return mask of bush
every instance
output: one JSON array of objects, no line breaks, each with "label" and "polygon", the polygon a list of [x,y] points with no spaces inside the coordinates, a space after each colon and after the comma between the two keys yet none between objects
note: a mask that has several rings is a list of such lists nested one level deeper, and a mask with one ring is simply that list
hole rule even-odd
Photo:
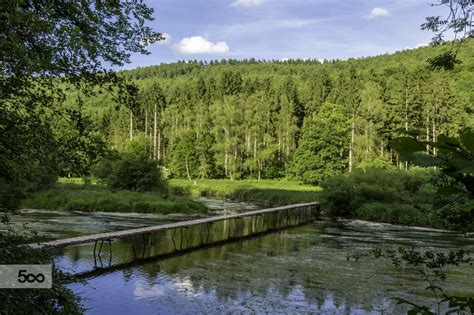
[{"label": "bush", "polygon": [[365,170],[357,169],[351,173],[330,178],[322,184],[323,210],[330,216],[353,217],[368,220],[392,223],[429,225],[434,211],[429,212],[425,209],[431,209],[436,199],[436,190],[432,182],[433,178],[433,172],[417,168],[407,172],[380,168],[373,168]]},{"label": "bush", "polygon": [[106,182],[113,170],[114,162],[113,160],[106,158],[104,158],[94,165],[92,166],[91,171],[92,175],[98,179],[102,182]]},{"label": "bush", "polygon": [[414,225],[412,224],[420,225],[424,225],[427,221],[422,220],[420,211],[412,206],[407,204],[391,203],[368,203],[361,206],[356,212],[357,217],[364,220],[373,221],[377,221],[391,223],[395,223],[409,225]]},{"label": "bush", "polygon": [[402,177],[402,181],[404,186],[404,189],[408,191],[413,194],[418,192],[423,185],[432,181],[434,171],[417,167],[412,167],[409,171],[404,173]]},{"label": "bush", "polygon": [[450,229],[454,229],[465,232],[472,231],[474,230],[474,202],[466,200],[453,200],[453,202],[446,205],[438,209],[435,213],[436,221],[440,223],[442,227]]},{"label": "bush", "polygon": [[98,163],[93,168],[93,175],[107,183],[112,190],[119,190],[148,191],[165,191],[165,186],[161,178],[160,166],[156,160],[152,160],[143,155],[125,153],[114,160],[108,159],[104,159]]},{"label": "bush", "polygon": [[358,166],[358,168],[366,170],[367,169],[374,169],[393,170],[391,171],[396,170],[396,167],[389,161],[388,160],[377,157],[372,160],[368,161],[361,162]]},{"label": "bush", "polygon": [[[81,308],[79,297],[75,296],[71,290],[67,288],[66,284],[71,281],[71,277],[61,271],[57,268],[53,266],[53,285],[52,289],[0,289],[1,302],[0,303],[0,314],[81,314],[85,311]],[[25,244],[38,242],[40,240],[31,233],[26,234],[24,233],[20,234],[7,229],[7,226],[0,226],[7,231],[0,231],[0,264],[46,264],[51,263],[52,258],[52,254],[48,251],[44,249],[33,249]]]},{"label": "bush", "polygon": [[323,190],[321,196],[323,200],[324,206],[323,208],[326,213],[331,216],[352,216],[356,208],[356,204],[355,200],[356,194],[354,184],[350,177],[343,175],[332,177],[325,181],[322,186]]},{"label": "bush", "polygon": [[144,133],[140,133],[140,134],[134,136],[133,140],[128,141],[125,146],[125,152],[135,155],[145,155],[150,152],[152,147],[152,143],[151,139],[147,137]]},{"label": "bush", "polygon": [[419,207],[423,207],[426,208],[427,206],[430,207],[433,205],[433,201],[436,196],[437,189],[433,183],[425,183],[420,186],[418,190],[413,196],[413,203]]}]

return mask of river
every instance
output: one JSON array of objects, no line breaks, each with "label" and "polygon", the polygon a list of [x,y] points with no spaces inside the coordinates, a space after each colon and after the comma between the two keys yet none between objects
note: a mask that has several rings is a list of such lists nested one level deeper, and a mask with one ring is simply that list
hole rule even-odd
[{"label": "river", "polygon": [[[424,289],[426,285],[413,268],[394,268],[388,260],[362,258],[357,262],[347,259],[348,255],[366,252],[374,247],[393,248],[401,246],[441,250],[459,248],[474,251],[474,238],[453,232],[356,221],[339,222],[319,222],[226,244],[207,248],[144,263],[131,265],[104,273],[90,274],[84,283],[74,283],[69,286],[74,292],[80,295],[87,314],[100,314],[249,313],[290,313],[365,314],[402,313],[406,308],[396,305],[390,297],[403,297],[421,303],[432,303],[432,299]],[[23,224],[29,222],[33,228],[52,238],[63,237],[137,227],[181,220],[188,217],[150,215],[97,213],[93,214],[50,212],[31,210],[12,217],[12,221]],[[63,269],[76,272],[91,269],[91,246],[76,246],[59,253],[56,262]],[[461,266],[448,271],[448,280],[442,284],[446,291],[474,295],[474,266]],[[203,199],[217,213],[257,209],[258,205]],[[126,260],[125,248],[129,248],[130,243],[118,243],[114,249],[113,260]]]}]

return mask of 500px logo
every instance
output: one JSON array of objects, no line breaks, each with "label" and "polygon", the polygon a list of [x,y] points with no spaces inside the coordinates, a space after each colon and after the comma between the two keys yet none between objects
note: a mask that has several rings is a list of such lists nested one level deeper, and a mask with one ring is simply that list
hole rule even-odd
[{"label": "500px logo", "polygon": [[52,288],[52,265],[0,265],[0,288],[12,289],[29,288]]},{"label": "500px logo", "polygon": [[36,275],[32,273],[26,274],[27,270],[19,270],[18,275],[18,282],[23,283],[27,282],[30,283],[34,283],[35,281],[39,283],[43,283],[45,279],[45,277],[43,273],[36,274]]}]

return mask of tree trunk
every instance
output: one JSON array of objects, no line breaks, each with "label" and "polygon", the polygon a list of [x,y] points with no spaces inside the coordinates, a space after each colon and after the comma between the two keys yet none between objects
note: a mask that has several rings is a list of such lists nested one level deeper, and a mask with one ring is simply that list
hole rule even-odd
[{"label": "tree trunk", "polygon": [[261,163],[257,158],[258,177],[258,180],[261,180]]},{"label": "tree trunk", "polygon": [[[408,131],[408,90],[409,89],[405,88],[405,131]],[[405,171],[409,170],[408,169],[408,162],[406,162],[404,163],[405,167]],[[398,153],[397,155],[397,161],[398,159]]]},{"label": "tree trunk", "polygon": [[[236,164],[237,158],[237,145],[238,144],[234,143],[234,156],[233,169],[233,173],[234,175],[237,170],[237,166]],[[232,177],[231,179],[233,180],[234,178]]]},{"label": "tree trunk", "polygon": [[369,137],[369,133],[368,128],[365,128],[366,145],[365,155],[366,157],[365,156],[366,161],[368,159],[369,151],[370,141]]},{"label": "tree trunk", "polygon": [[224,145],[225,149],[224,162],[225,175],[227,178],[228,174],[228,132],[226,128],[224,128],[225,136],[225,141]]},{"label": "tree trunk", "polygon": [[[428,141],[429,143],[430,139],[429,121],[428,119],[426,130],[426,141]],[[427,143],[426,148],[426,153],[429,154],[429,146]]]},{"label": "tree trunk", "polygon": [[153,136],[153,158],[156,159],[157,159],[157,104],[155,104],[154,107],[154,119]]},{"label": "tree trunk", "polygon": [[188,159],[186,155],[185,162],[185,164],[187,176],[189,180],[193,180],[192,179],[190,175],[188,163]]},{"label": "tree trunk", "polygon": [[246,132],[246,138],[247,142],[246,140],[247,148],[247,153],[250,153],[251,151],[251,139],[250,132],[248,126],[246,128],[245,134]]},{"label": "tree trunk", "polygon": [[353,148],[355,137],[354,119],[354,115],[353,115],[351,123],[351,138],[349,150],[349,172],[352,172],[353,166],[353,160],[352,162],[353,156]]},{"label": "tree trunk", "polygon": [[158,137],[157,142],[158,140],[157,151],[157,159],[160,160],[161,160],[162,156],[161,155],[161,130],[158,130]]},{"label": "tree trunk", "polygon": [[130,111],[130,132],[129,130],[130,141],[134,140],[133,139],[133,113],[134,112]]},{"label": "tree trunk", "polygon": [[257,139],[255,134],[254,143],[254,153],[253,151],[254,159],[258,158],[257,157]]},{"label": "tree trunk", "polygon": [[[432,141],[435,142],[437,141],[436,124],[435,120],[433,118],[432,123]],[[437,155],[437,151],[436,148],[433,148],[433,155],[435,156]]]},{"label": "tree trunk", "polygon": [[[147,138],[148,134],[148,112],[146,107],[145,110],[145,126],[144,130],[145,134],[145,138]],[[148,147],[148,142],[146,142],[147,144],[145,147],[145,155],[149,155],[147,154],[150,148]]]},{"label": "tree trunk", "polygon": [[145,137],[148,136],[148,112],[146,108],[145,111],[145,128],[144,126]]}]

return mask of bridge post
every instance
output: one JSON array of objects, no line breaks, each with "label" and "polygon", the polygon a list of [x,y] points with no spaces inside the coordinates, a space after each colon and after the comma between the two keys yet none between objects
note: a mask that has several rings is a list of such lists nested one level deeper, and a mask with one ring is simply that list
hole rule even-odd
[{"label": "bridge post", "polygon": [[94,259],[94,266],[98,265],[97,264],[96,259],[96,254],[97,240],[95,240],[94,245],[93,253]]}]

